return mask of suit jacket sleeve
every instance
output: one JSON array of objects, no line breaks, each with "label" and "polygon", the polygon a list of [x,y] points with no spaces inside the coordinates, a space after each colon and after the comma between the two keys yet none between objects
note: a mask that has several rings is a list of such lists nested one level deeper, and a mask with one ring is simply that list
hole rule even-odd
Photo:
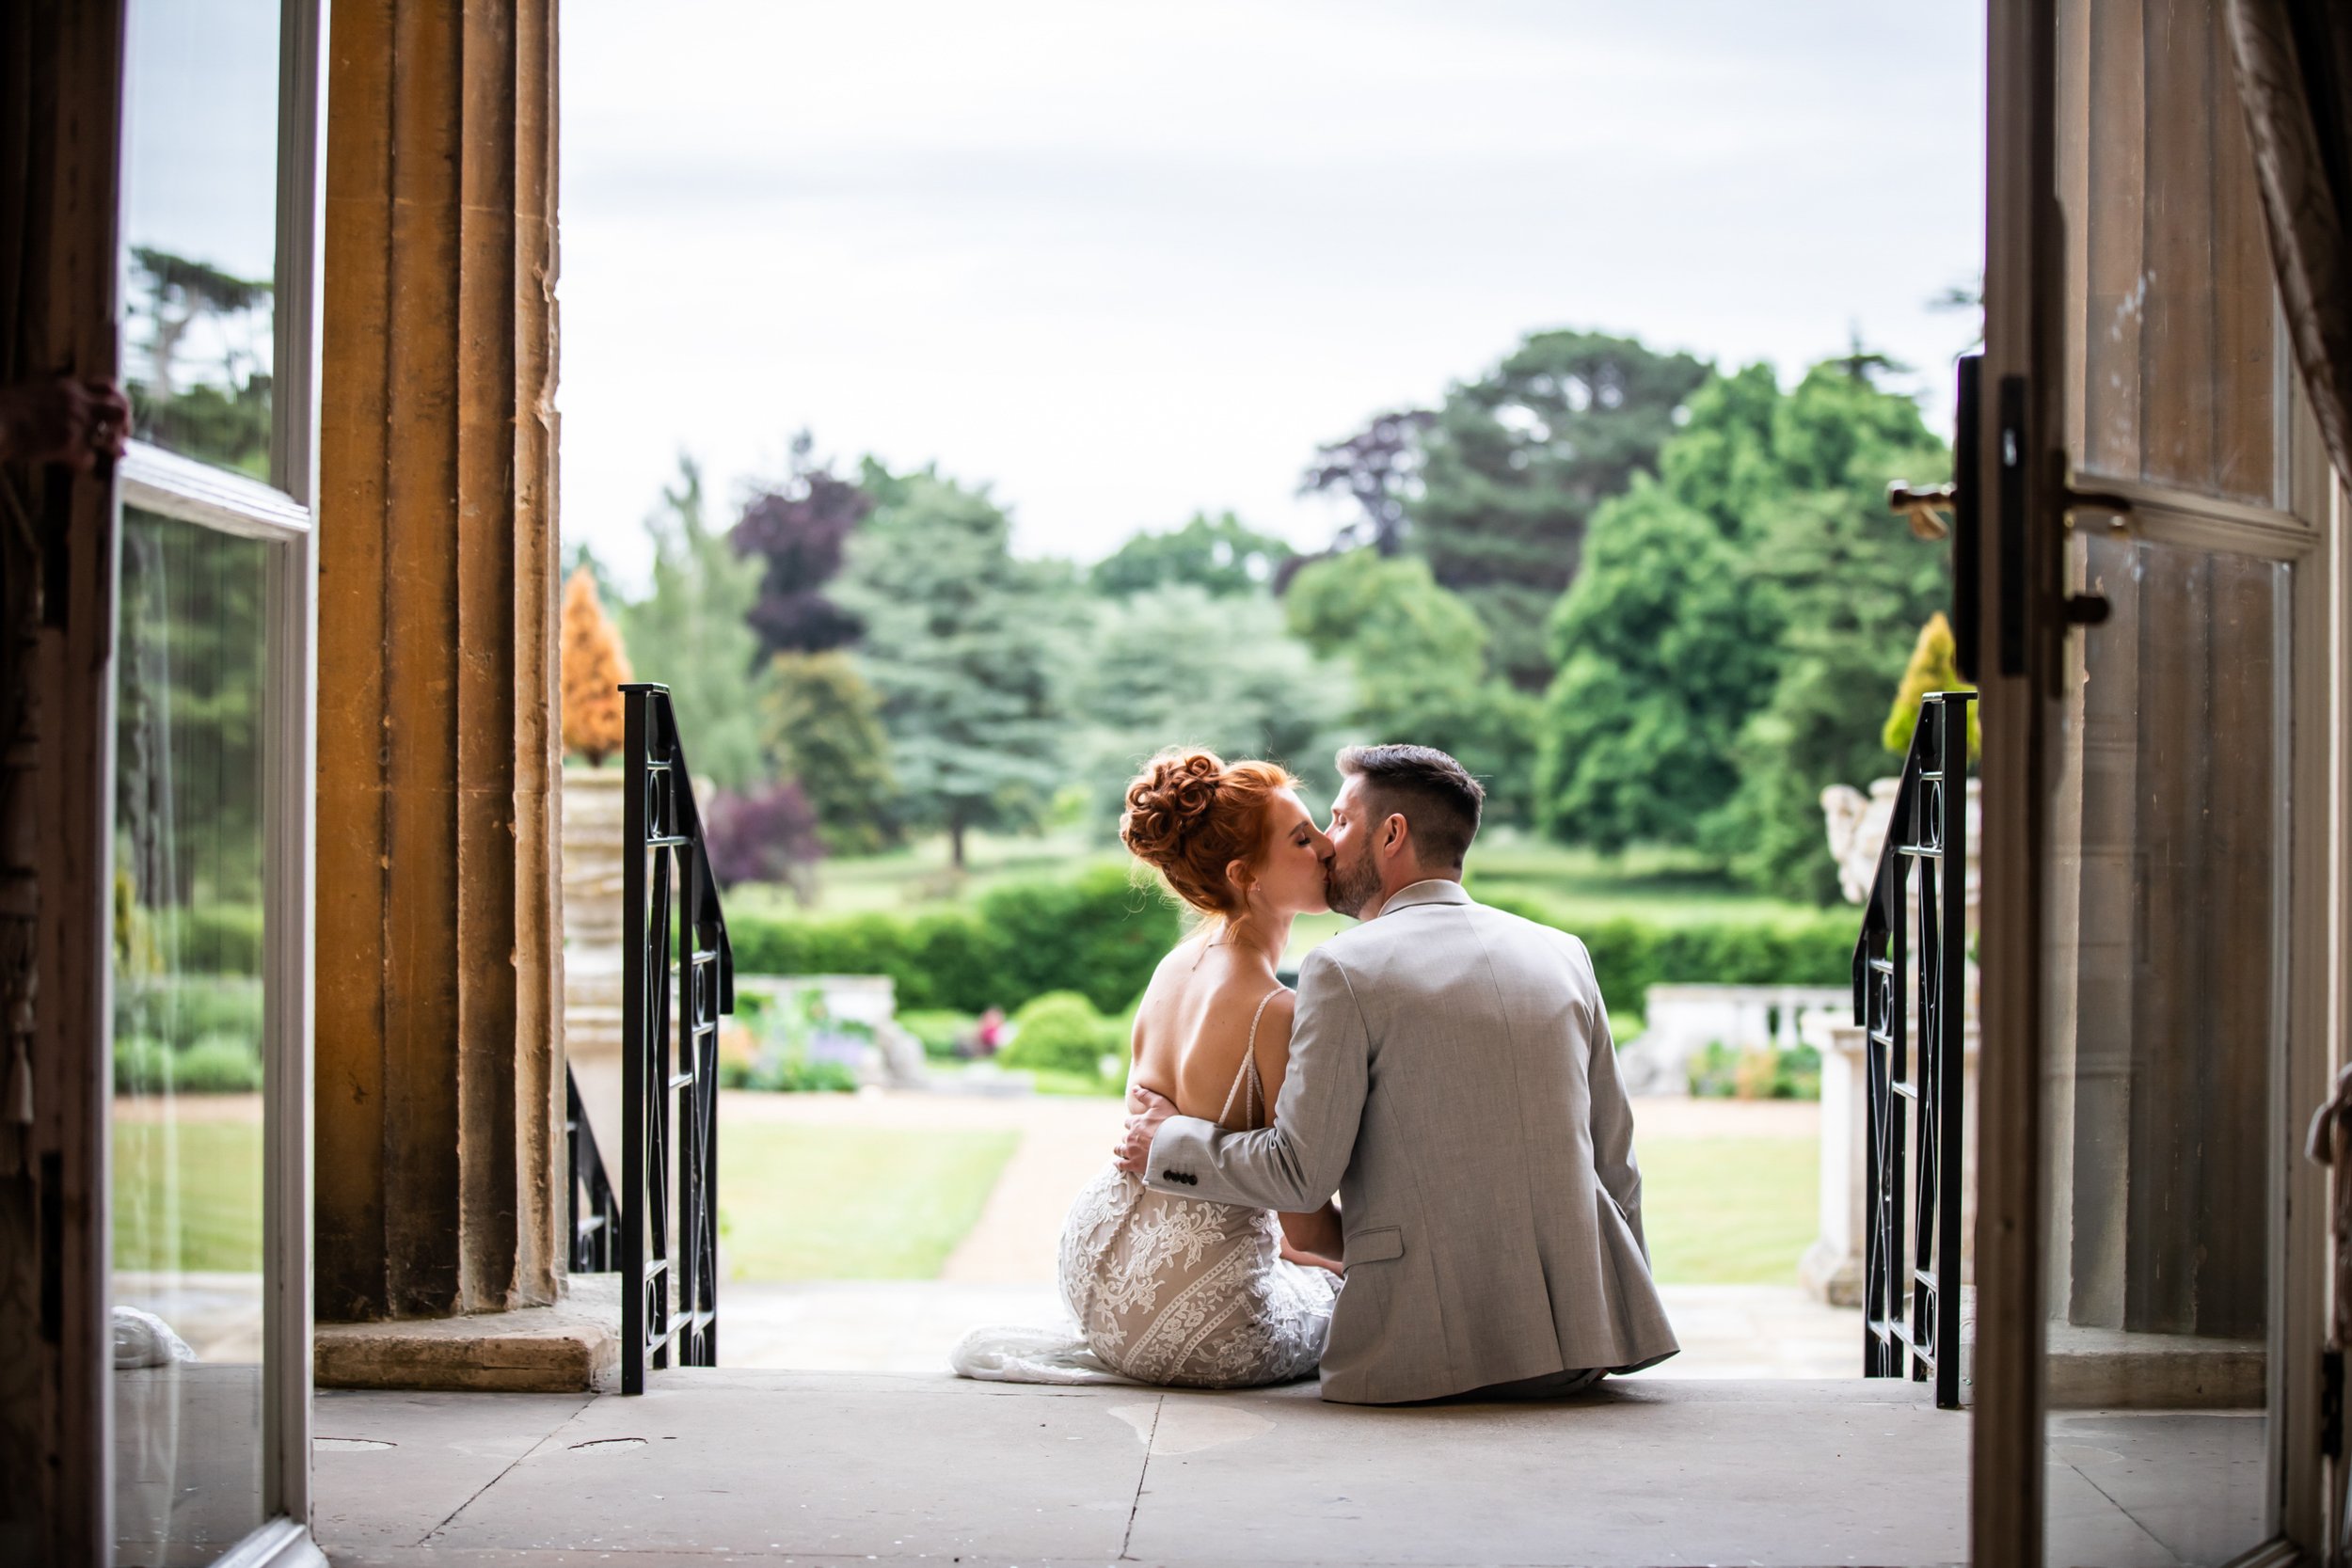
[{"label": "suit jacket sleeve", "polygon": [[1629,1100],[1623,1085],[1606,1012],[1587,952],[1578,942],[1576,954],[1591,984],[1592,1016],[1588,1051],[1588,1081],[1591,1107],[1591,1132],[1596,1167],[1600,1181],[1619,1208],[1645,1259],[1647,1252],[1641,1208],[1641,1177],[1633,1151],[1633,1119]]},{"label": "suit jacket sleeve", "polygon": [[1249,1132],[1229,1132],[1200,1117],[1171,1117],[1155,1135],[1144,1180],[1152,1188],[1182,1196],[1292,1212],[1311,1212],[1332,1196],[1352,1156],[1367,1089],[1369,1040],[1361,1011],[1343,968],[1319,950],[1303,962],[1289,1063],[1272,1127]]}]

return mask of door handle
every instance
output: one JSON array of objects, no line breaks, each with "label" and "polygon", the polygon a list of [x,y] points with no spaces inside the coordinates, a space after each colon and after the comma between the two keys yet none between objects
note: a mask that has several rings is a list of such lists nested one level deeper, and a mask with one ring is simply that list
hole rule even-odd
[{"label": "door handle", "polygon": [[1913,535],[1920,540],[1931,542],[1945,539],[1949,533],[1949,515],[1955,506],[1957,487],[1954,483],[1917,488],[1903,481],[1889,482],[1886,496],[1889,511],[1907,517]]},{"label": "door handle", "polygon": [[[2130,499],[2114,494],[2078,489],[2072,483],[2061,482],[2058,487],[2064,525],[2070,531],[2083,531],[2075,516],[2078,511],[2108,514],[2107,533],[2109,537],[2129,538],[2135,535]],[[2067,625],[2090,627],[2105,625],[2113,610],[2107,597],[2094,594],[2069,594],[2060,601],[2061,617]]]}]

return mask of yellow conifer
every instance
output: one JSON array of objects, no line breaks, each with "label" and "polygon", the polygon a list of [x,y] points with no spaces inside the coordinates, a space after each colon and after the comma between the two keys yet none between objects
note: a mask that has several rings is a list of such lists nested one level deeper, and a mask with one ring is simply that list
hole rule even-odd
[{"label": "yellow conifer", "polygon": [[[1944,613],[1937,612],[1923,626],[1882,735],[1883,749],[1898,755],[1906,755],[1920,715],[1923,698],[1932,692],[1975,689],[1957,671],[1955,636]],[[1969,754],[1972,761],[1980,752],[1979,719],[1972,704],[1968,718]]]},{"label": "yellow conifer", "polygon": [[565,587],[561,626],[562,739],[565,752],[580,753],[594,766],[624,745],[624,715],[619,686],[633,677],[616,628],[603,610],[591,571],[584,565],[574,571]]}]

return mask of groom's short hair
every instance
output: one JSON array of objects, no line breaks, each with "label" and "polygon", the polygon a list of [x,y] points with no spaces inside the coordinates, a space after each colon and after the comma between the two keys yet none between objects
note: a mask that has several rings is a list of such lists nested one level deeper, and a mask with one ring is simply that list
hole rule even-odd
[{"label": "groom's short hair", "polygon": [[1391,813],[1405,816],[1417,851],[1424,864],[1445,864],[1459,870],[1479,827],[1484,788],[1453,756],[1432,747],[1397,743],[1343,748],[1335,759],[1342,777],[1362,778],[1366,792],[1382,817]]}]

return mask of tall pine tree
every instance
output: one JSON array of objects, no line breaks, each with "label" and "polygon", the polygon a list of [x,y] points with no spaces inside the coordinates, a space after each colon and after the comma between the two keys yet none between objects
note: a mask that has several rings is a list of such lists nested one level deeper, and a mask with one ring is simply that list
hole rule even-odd
[{"label": "tall pine tree", "polygon": [[701,473],[694,462],[681,454],[678,479],[645,522],[655,546],[652,592],[643,602],[620,607],[619,620],[641,679],[668,686],[691,765],[696,773],[739,792],[760,781],[764,761],[753,684],[757,641],[745,619],[759,589],[758,562],[739,559],[724,535],[708,527]]},{"label": "tall pine tree", "polygon": [[1018,560],[1009,552],[1009,520],[983,490],[967,489],[930,471],[893,477],[869,460],[861,484],[880,504],[851,540],[834,597],[865,625],[859,659],[880,695],[903,806],[911,824],[945,830],[957,870],[965,865],[966,836],[975,828],[1024,829],[1034,825],[1068,774],[1059,751],[1069,729],[1061,689],[1080,601],[1067,567]]}]

